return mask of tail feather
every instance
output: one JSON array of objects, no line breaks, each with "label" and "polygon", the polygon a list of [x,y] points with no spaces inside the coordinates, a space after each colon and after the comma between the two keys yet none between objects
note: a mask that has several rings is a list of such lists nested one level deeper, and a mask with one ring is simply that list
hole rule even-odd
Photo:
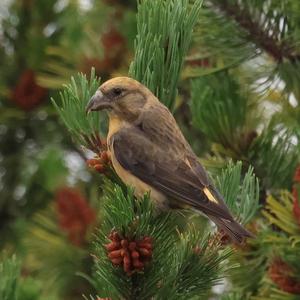
[{"label": "tail feather", "polygon": [[229,220],[223,219],[209,215],[208,217],[221,229],[227,234],[228,234],[230,238],[234,241],[238,243],[242,243],[247,237],[254,237],[254,235],[244,228],[244,227],[234,220]]}]

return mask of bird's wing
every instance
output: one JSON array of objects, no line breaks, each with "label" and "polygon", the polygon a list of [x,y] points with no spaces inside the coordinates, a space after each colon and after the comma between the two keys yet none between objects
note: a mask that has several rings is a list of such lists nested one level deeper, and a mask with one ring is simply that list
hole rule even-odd
[{"label": "bird's wing", "polygon": [[[225,219],[232,220],[232,216],[223,201],[221,197],[207,181],[207,177],[200,179],[203,168],[196,165],[195,161],[191,161],[184,159],[182,155],[180,156],[171,150],[167,151],[151,141],[147,135],[139,128],[130,127],[132,128],[123,128],[111,137],[111,143],[115,157],[122,167],[141,180],[169,197],[176,199],[182,205],[189,205],[209,215],[220,217]],[[209,185],[203,184],[204,180]]]},{"label": "bird's wing", "polygon": [[140,120],[137,124],[139,128],[143,131],[149,140],[156,144],[160,147],[165,151],[170,151],[175,155],[185,160],[187,164],[191,165],[191,170],[196,174],[198,178],[204,186],[210,186],[210,181],[205,170],[199,162],[196,156],[190,146],[185,139],[175,120],[173,116],[170,112],[166,107],[159,103],[159,105],[155,105],[153,108],[147,109],[146,113],[143,113]]}]

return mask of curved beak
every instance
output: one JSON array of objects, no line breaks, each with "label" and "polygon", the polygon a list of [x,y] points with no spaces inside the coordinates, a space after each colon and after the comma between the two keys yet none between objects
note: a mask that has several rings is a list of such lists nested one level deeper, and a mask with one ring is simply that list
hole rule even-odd
[{"label": "curved beak", "polygon": [[99,90],[97,90],[88,103],[85,109],[86,113],[87,114],[91,112],[92,111],[97,111],[108,108],[111,108],[111,104],[109,99]]}]

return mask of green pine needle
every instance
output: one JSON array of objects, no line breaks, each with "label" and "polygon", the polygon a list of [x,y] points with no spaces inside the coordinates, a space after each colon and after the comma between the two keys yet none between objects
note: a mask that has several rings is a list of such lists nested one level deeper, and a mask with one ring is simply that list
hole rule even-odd
[{"label": "green pine needle", "polygon": [[104,131],[102,126],[104,118],[104,115],[99,113],[86,115],[85,108],[87,104],[100,85],[100,79],[95,76],[95,70],[92,68],[90,78],[88,81],[87,76],[81,73],[71,78],[71,83],[64,86],[63,90],[60,94],[61,102],[52,99],[53,104],[58,112],[61,119],[70,132],[74,139],[80,144],[98,153],[101,146],[101,142],[99,137],[99,133]]},{"label": "green pine needle", "polygon": [[20,274],[20,265],[15,256],[11,257],[13,258],[5,258],[3,262],[0,263],[0,299],[3,300],[18,300],[18,281]]},{"label": "green pine needle", "polygon": [[164,276],[162,280],[162,288],[158,292],[157,299],[191,299],[196,296],[201,298],[208,295],[212,286],[218,284],[221,278],[225,276],[229,268],[225,272],[225,267],[224,263],[232,254],[232,252],[229,248],[221,249],[218,243],[214,243],[212,238],[208,235],[201,236],[201,233],[195,231],[194,227],[190,227],[188,231],[180,235],[179,242],[174,246],[173,259],[170,263],[170,265],[164,268]]},{"label": "green pine needle", "polygon": [[292,194],[287,191],[281,191],[280,195],[277,196],[269,195],[266,200],[266,204],[265,208],[262,213],[266,217],[270,224],[274,225],[284,232],[292,236],[296,236],[300,237],[300,229],[296,219],[293,213],[293,202],[294,200]]},{"label": "green pine needle", "polygon": [[137,28],[138,32],[135,42],[135,57],[130,67],[129,75],[146,85],[162,102],[172,110],[174,109],[175,99],[177,92],[177,86],[184,59],[188,49],[191,39],[193,28],[198,18],[202,2],[201,0],[196,0],[193,5],[189,5],[189,1],[181,0],[174,1],[156,0],[145,0],[139,2],[137,18]]},{"label": "green pine needle", "polygon": [[253,173],[253,167],[250,166],[242,179],[242,164],[240,161],[234,164],[231,161],[226,168],[222,171],[221,175],[216,178],[217,185],[227,204],[233,213],[238,216],[243,224],[247,224],[252,220],[259,208],[259,183],[257,178]]},{"label": "green pine needle", "polygon": [[191,107],[192,119],[194,126],[206,134],[211,141],[222,144],[226,148],[232,149],[235,145],[233,145],[233,141],[239,140],[242,127],[244,126],[248,105],[248,100],[246,96],[241,94],[238,82],[227,72],[221,72],[212,75],[204,76],[198,79],[192,81],[191,88]]},{"label": "green pine needle", "polygon": [[[178,215],[174,213],[160,213],[156,212],[148,194],[137,200],[133,195],[133,190],[129,188],[125,191],[120,187],[107,181],[105,195],[104,210],[102,218],[103,222],[95,244],[95,283],[98,294],[104,297],[131,299],[167,299],[183,299],[190,298],[196,295],[205,295],[214,284],[218,283],[220,276],[224,276],[223,262],[233,253],[228,249],[220,251],[220,247],[217,243],[213,243],[209,235],[203,236],[192,227],[186,232],[178,234]],[[149,235],[153,240],[153,256],[150,263],[143,272],[127,276],[121,267],[114,267],[107,256],[107,252],[104,245],[109,243],[108,235],[113,229],[126,238],[139,239]]]},{"label": "green pine needle", "polygon": [[[117,298],[123,297],[126,299],[131,299],[134,288],[131,279],[119,267],[114,267],[108,259],[104,244],[109,243],[108,236],[112,229],[125,236],[131,238],[139,239],[145,236],[150,236],[154,239],[156,244],[153,255],[154,259],[153,265],[148,269],[144,276],[140,279],[140,285],[139,289],[140,299],[143,299],[141,289],[145,292],[153,290],[160,277],[159,271],[169,260],[163,256],[169,257],[166,253],[166,249],[170,249],[175,242],[175,235],[176,223],[173,217],[169,214],[161,216],[156,216],[154,208],[148,194],[138,200],[134,198],[132,189],[128,189],[125,193],[118,185],[106,182],[105,198],[103,216],[103,221],[96,245],[96,278],[99,294]],[[142,288],[147,285],[149,288]]]},{"label": "green pine needle", "polygon": [[252,162],[255,167],[256,172],[263,179],[263,183],[265,187],[270,189],[291,188],[292,178],[297,165],[299,161],[299,145],[292,142],[293,138],[293,134],[280,126],[276,126],[271,122],[270,124],[255,141],[251,147],[249,155]]}]

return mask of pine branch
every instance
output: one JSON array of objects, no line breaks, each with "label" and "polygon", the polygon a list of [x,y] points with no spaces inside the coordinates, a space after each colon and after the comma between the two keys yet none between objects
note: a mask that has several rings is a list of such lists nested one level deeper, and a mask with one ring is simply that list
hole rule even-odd
[{"label": "pine branch", "polygon": [[20,274],[20,265],[15,256],[11,257],[13,258],[8,259],[8,258],[4,259],[4,261],[0,263],[0,299],[5,300],[18,300],[18,281]]},{"label": "pine branch", "polygon": [[258,137],[257,130],[259,122],[262,118],[257,99],[257,95],[251,91],[247,92],[243,92],[241,85],[232,75],[227,72],[215,73],[192,81],[191,90],[191,107],[192,119],[194,127],[201,131],[214,143],[212,146],[222,157],[230,157],[235,160],[241,159],[254,166],[256,174],[262,179],[263,186],[266,188],[289,188],[291,184],[291,179],[299,159],[299,154],[298,145],[293,142],[293,131],[288,130],[281,124],[275,122],[279,120],[276,114],[269,124]]},{"label": "pine branch", "polygon": [[[266,87],[262,80],[268,79],[268,81],[273,83],[277,81],[279,77],[285,83],[284,92],[288,95],[292,94],[300,101],[299,78],[300,55],[298,31],[297,29],[299,6],[292,1],[246,1],[228,0],[224,1],[208,0],[203,8],[196,28],[195,41],[199,50],[194,55],[200,63],[187,62],[187,66],[184,72],[184,77],[197,77],[217,72],[224,70],[233,69],[237,66],[241,66],[243,62],[249,61],[259,55],[267,53],[270,57],[274,58],[272,62],[266,59],[265,55],[260,55],[260,59],[254,60],[257,75],[252,82],[258,82],[258,75],[260,79],[260,90]],[[247,66],[247,70],[252,69],[251,62]]]},{"label": "pine branch", "polygon": [[[209,291],[212,285],[216,284],[225,273],[223,263],[233,253],[228,249],[222,250],[218,243],[214,242],[208,235],[204,236],[192,228],[186,232],[178,235],[177,230],[178,216],[173,213],[163,213],[157,214],[148,194],[140,199],[135,199],[131,189],[124,191],[119,187],[107,182],[103,219],[103,223],[96,242],[95,257],[95,283],[101,297],[106,297],[130,299],[150,299],[154,297],[158,299],[183,299],[190,298],[196,295],[204,295]],[[143,269],[128,276],[121,266],[114,266],[108,257],[108,248],[104,246],[109,242],[108,235],[112,230],[125,240],[137,240],[147,235],[153,242],[153,252],[151,261]]]},{"label": "pine branch", "polygon": [[255,130],[255,126],[259,118],[259,114],[253,114],[253,111],[257,108],[257,104],[251,99],[250,92],[243,91],[240,84],[233,75],[228,72],[221,72],[201,77],[192,81],[191,88],[191,109],[192,119],[194,127],[206,134],[212,142],[221,144],[224,148],[233,151],[232,155],[240,158],[244,156],[256,135]]},{"label": "pine branch", "polygon": [[[43,281],[43,295],[52,296],[62,295],[67,290],[72,290],[81,279],[76,274],[76,272],[83,272],[87,270],[89,253],[88,247],[83,248],[80,244],[75,245],[71,240],[71,236],[65,227],[59,226],[61,222],[61,217],[54,207],[60,207],[56,201],[55,205],[50,205],[45,209],[33,215],[30,223],[24,236],[22,241],[24,246],[30,249],[31,256],[27,261],[26,267],[32,271],[39,280]],[[84,231],[79,229],[83,227],[82,221],[76,210],[80,209],[87,210],[87,207],[74,207],[72,198],[65,194],[60,197],[65,197],[68,207],[64,206],[64,218],[63,222],[69,226],[69,230],[74,233],[74,224],[76,221],[76,229],[80,238],[84,239]],[[70,210],[73,215],[74,221],[70,218]]]},{"label": "pine branch", "polygon": [[[0,264],[0,300],[37,300],[42,299],[41,293],[42,289],[41,282],[28,276],[27,275],[24,279],[21,275],[21,265],[19,261],[14,254],[13,256],[9,258],[4,256],[4,260]],[[47,296],[50,300],[49,294]]]},{"label": "pine branch", "polygon": [[95,69],[91,70],[90,80],[83,74],[79,74],[75,77],[71,77],[71,84],[65,85],[63,90],[60,94],[61,102],[51,99],[61,119],[70,132],[73,137],[78,143],[95,152],[95,153],[99,153],[103,148],[99,133],[103,133],[103,122],[105,119],[104,114],[91,114],[87,116],[85,113],[85,108],[88,102],[100,85],[100,80],[95,75]]},{"label": "pine branch", "polygon": [[240,295],[240,299],[251,299],[253,295],[257,294],[257,291],[261,285],[266,272],[269,259],[273,252],[274,248],[274,241],[271,243],[267,240],[270,235],[270,227],[268,227],[256,219],[252,224],[251,227],[252,232],[256,234],[256,239],[249,239],[246,244],[241,247],[230,257],[229,262],[230,266],[234,264],[239,265],[230,272],[229,279],[232,285],[229,291],[229,296],[235,296]]},{"label": "pine branch", "polygon": [[290,188],[291,186],[293,173],[299,161],[299,146],[294,144],[292,141],[293,135],[287,130],[279,126],[276,127],[274,123],[270,122],[269,126],[264,130],[258,138],[254,141],[249,150],[248,158],[255,168],[256,173],[262,180],[264,186],[269,189],[284,188]]},{"label": "pine branch", "polygon": [[269,223],[274,225],[278,227],[279,229],[292,236],[300,238],[300,227],[293,215],[293,198],[290,193],[286,191],[282,191],[280,195],[276,197],[269,195],[266,201],[266,207],[262,214],[268,219]]},{"label": "pine branch", "polygon": [[250,40],[255,42],[257,45],[259,47],[265,51],[270,55],[280,64],[285,58],[293,62],[300,60],[300,53],[295,52],[295,49],[291,45],[290,41],[280,40],[276,39],[280,33],[276,27],[272,28],[263,29],[261,25],[254,20],[249,12],[246,8],[242,8],[238,3],[229,2],[228,0],[222,1],[213,1],[214,5],[221,9],[226,15],[232,18],[243,28],[248,32]]},{"label": "pine branch", "polygon": [[[101,231],[98,236],[96,244],[96,274],[95,278],[97,285],[97,289],[101,296],[109,296],[113,298],[119,298],[132,299],[132,296],[139,294],[140,299],[147,299],[147,293],[153,293],[161,275],[160,271],[166,263],[168,266],[169,256],[165,249],[171,249],[175,243],[175,235],[176,223],[173,217],[169,214],[159,217],[155,217],[154,207],[148,196],[138,200],[134,198],[132,188],[125,192],[118,186],[107,181],[105,195]],[[114,266],[109,259],[105,245],[109,243],[108,236],[112,230],[116,232],[125,239],[139,239],[145,236],[149,236],[155,240],[155,244],[153,256],[153,262],[146,272],[143,279],[143,274],[140,275],[134,274],[130,277],[124,272],[122,268]],[[137,275],[139,282],[139,286],[134,285]]]},{"label": "pine branch", "polygon": [[193,5],[189,5],[189,1],[179,0],[175,1],[149,0],[139,1],[137,20],[137,27],[138,31],[135,43],[135,57],[130,67],[129,75],[146,85],[162,102],[173,111],[175,103],[175,98],[177,94],[177,86],[184,59],[189,46],[193,29],[199,15],[202,0],[196,0]]},{"label": "pine branch", "polygon": [[243,224],[247,224],[253,219],[259,208],[259,184],[258,179],[253,173],[253,167],[249,167],[242,180],[242,164],[239,160],[235,165],[231,161],[225,169],[223,169],[221,175],[217,177],[217,185],[227,204],[231,210],[240,220]]},{"label": "pine branch", "polygon": [[233,68],[250,59],[258,54],[257,47],[252,43],[247,42],[247,33],[239,27],[235,21],[227,18],[217,10],[212,7],[207,0],[201,10],[199,18],[193,34],[193,40],[194,44],[193,51],[186,59],[186,65],[183,74],[184,78],[199,77]]},{"label": "pine branch", "polygon": [[227,276],[230,270],[237,266],[231,265],[231,266],[224,264],[230,256],[231,257],[233,253],[231,249],[227,248],[223,249],[215,240],[208,235],[204,235],[196,231],[191,227],[187,232],[181,235],[179,243],[176,248],[175,253],[174,260],[169,268],[165,270],[167,275],[162,282],[165,284],[158,292],[158,299],[184,299],[196,297],[196,299],[201,299],[209,294],[210,290],[209,286],[218,284],[223,278]]}]

